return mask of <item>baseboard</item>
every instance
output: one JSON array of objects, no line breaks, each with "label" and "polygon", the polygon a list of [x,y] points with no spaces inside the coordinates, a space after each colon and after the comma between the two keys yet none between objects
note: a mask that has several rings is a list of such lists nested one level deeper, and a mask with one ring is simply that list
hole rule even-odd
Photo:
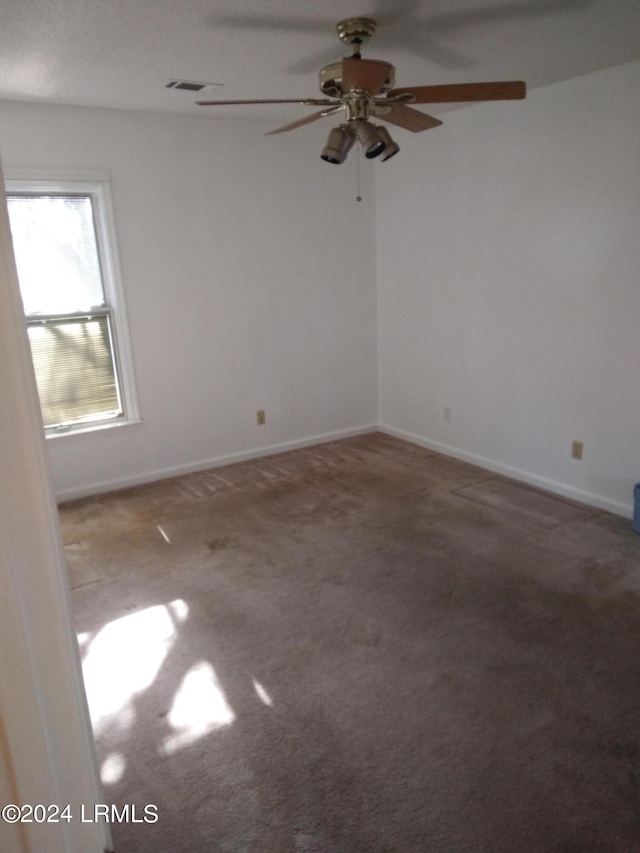
[{"label": "baseboard", "polygon": [[626,504],[553,480],[516,468],[476,454],[467,452],[455,447],[379,423],[378,430],[391,436],[405,440],[417,445],[477,466],[482,468],[543,489],[569,499],[628,518],[633,518],[633,503]]},{"label": "baseboard", "polygon": [[307,447],[332,441],[378,431],[477,466],[579,502],[629,518],[633,518],[633,503],[627,504],[516,468],[476,454],[467,452],[456,447],[380,423],[317,434],[300,439],[214,457],[183,465],[158,469],[138,475],[102,481],[82,487],[58,491],[56,497],[59,502],[67,501],[191,473]]},{"label": "baseboard", "polygon": [[372,432],[378,429],[377,424],[367,424],[362,426],[309,436],[305,438],[214,457],[182,465],[158,469],[142,474],[102,481],[81,487],[57,491],[56,498],[58,502],[68,501],[152,482],[173,477],[276,454],[292,450],[299,449]]}]

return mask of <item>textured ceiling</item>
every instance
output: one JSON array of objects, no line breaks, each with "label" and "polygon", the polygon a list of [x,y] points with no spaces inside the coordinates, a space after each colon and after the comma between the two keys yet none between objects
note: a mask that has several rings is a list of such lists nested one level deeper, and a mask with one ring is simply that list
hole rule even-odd
[{"label": "textured ceiling", "polygon": [[170,78],[222,83],[222,87],[202,96],[222,99],[319,97],[317,74],[319,67],[350,52],[336,37],[335,22],[351,15],[370,15],[378,21],[378,33],[362,52],[365,57],[384,59],[396,65],[396,84],[414,85],[523,78],[531,89],[640,58],[640,0],[357,0],[325,0],[321,3],[298,0],[37,0],[2,0],[0,7],[0,98],[198,114],[207,109],[224,116],[282,119],[301,117],[309,107],[204,108],[194,106],[195,94],[164,88]]}]

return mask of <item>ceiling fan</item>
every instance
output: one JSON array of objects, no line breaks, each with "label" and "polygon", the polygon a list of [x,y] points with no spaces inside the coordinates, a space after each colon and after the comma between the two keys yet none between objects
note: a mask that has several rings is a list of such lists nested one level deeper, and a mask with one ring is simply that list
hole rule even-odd
[{"label": "ceiling fan", "polygon": [[343,42],[352,46],[352,55],[323,67],[319,74],[320,89],[326,98],[213,101],[209,100],[195,102],[204,106],[293,103],[323,107],[320,111],[270,131],[265,136],[288,131],[344,110],[344,121],[330,131],[327,143],[321,154],[323,161],[338,164],[343,162],[357,138],[367,158],[379,157],[384,162],[401,150],[384,126],[374,124],[370,119],[379,119],[416,133],[442,125],[440,120],[412,108],[408,104],[425,104],[519,99],[525,98],[526,86],[520,81],[416,86],[395,88],[395,67],[389,63],[378,60],[361,59],[361,46],[375,34],[376,24],[374,18],[356,17],[340,21],[337,25],[338,36]]}]

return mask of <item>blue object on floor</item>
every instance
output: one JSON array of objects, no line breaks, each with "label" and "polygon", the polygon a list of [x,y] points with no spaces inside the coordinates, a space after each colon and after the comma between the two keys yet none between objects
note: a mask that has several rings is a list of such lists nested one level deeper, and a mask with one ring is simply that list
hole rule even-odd
[{"label": "blue object on floor", "polygon": [[636,534],[640,534],[640,483],[635,485],[634,490],[634,505],[633,528]]}]

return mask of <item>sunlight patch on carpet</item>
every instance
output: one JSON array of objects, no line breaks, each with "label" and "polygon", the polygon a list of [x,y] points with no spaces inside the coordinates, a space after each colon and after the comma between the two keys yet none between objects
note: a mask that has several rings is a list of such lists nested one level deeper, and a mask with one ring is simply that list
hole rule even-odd
[{"label": "sunlight patch on carpet", "polygon": [[82,649],[87,646],[90,641],[92,637],[92,634],[88,632],[82,632],[77,634],[77,639],[79,647]]},{"label": "sunlight patch on carpet", "polygon": [[99,631],[88,645],[83,662],[83,674],[92,722],[96,735],[116,716],[118,725],[125,729],[133,722],[135,715],[131,702],[134,697],[148,688],[154,681],[163,662],[177,637],[177,624],[186,618],[188,607],[185,602],[178,600],[167,605],[153,606],[110,622]]},{"label": "sunlight patch on carpet", "polygon": [[263,703],[268,706],[272,708],[274,702],[264,687],[254,678],[252,680],[253,686],[258,696]]},{"label": "sunlight patch on carpet", "polygon": [[160,533],[162,537],[166,542],[167,544],[171,544],[171,541],[168,535],[162,526],[158,524],[157,528]]},{"label": "sunlight patch on carpet", "polygon": [[230,725],[234,721],[236,716],[229,704],[212,666],[207,661],[202,661],[191,668],[184,678],[180,687],[174,697],[172,706],[167,718],[176,733],[165,739],[161,747],[161,753],[170,754],[192,743],[219,728]]},{"label": "sunlight patch on carpet", "polygon": [[178,622],[184,622],[189,614],[189,608],[186,602],[181,599],[176,599],[176,600],[169,602],[167,606],[170,612]]},{"label": "sunlight patch on carpet", "polygon": [[110,785],[119,782],[123,775],[126,767],[126,762],[124,756],[120,753],[113,753],[105,759],[101,766],[100,775],[102,783],[106,785]]}]

